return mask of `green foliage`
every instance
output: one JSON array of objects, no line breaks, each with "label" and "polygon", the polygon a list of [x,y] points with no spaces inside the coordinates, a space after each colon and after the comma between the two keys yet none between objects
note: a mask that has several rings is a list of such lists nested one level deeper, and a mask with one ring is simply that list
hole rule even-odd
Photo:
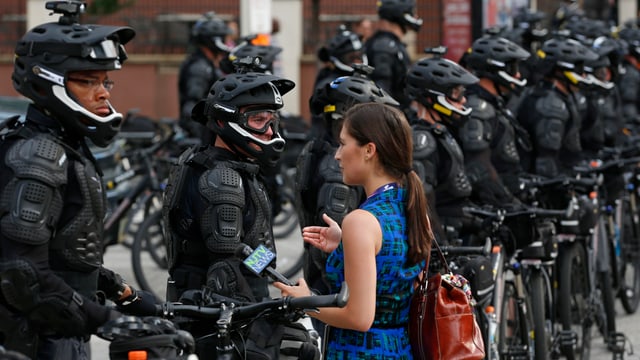
[{"label": "green foliage", "polygon": [[107,15],[115,13],[127,7],[131,6],[135,4],[136,0],[93,0],[87,7],[86,13],[90,15]]}]

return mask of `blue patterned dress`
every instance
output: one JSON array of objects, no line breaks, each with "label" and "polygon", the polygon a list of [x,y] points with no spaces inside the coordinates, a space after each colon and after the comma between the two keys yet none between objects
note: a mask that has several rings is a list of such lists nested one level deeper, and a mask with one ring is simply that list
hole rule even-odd
[{"label": "blue patterned dress", "polygon": [[[376,296],[376,312],[373,325],[369,331],[363,332],[331,327],[326,350],[327,359],[412,359],[408,330],[408,321],[410,298],[413,291],[413,282],[420,272],[422,263],[408,268],[406,264],[408,248],[405,212],[406,194],[405,189],[387,185],[378,190],[359,207],[373,214],[381,225],[383,239],[381,249],[376,258],[377,275]],[[327,275],[332,291],[338,292],[344,279],[344,252],[342,243],[329,255],[326,265]]]}]

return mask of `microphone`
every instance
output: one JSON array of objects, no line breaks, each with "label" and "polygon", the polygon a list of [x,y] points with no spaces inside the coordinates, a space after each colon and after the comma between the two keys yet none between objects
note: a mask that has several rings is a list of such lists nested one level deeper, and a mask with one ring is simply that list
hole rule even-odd
[{"label": "microphone", "polygon": [[289,286],[293,286],[296,284],[293,283],[283,275],[276,270],[271,264],[277,255],[263,245],[259,245],[255,250],[245,244],[239,244],[235,252],[236,257],[243,259],[243,263],[253,272],[257,275],[261,275],[265,271],[273,280],[281,282]]}]

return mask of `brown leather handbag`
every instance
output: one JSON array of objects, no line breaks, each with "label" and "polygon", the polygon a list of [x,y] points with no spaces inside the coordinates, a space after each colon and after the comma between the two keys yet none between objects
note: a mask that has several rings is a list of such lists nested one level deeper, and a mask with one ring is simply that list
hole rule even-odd
[{"label": "brown leather handbag", "polygon": [[415,359],[438,360],[463,360],[484,359],[485,355],[484,344],[481,332],[474,315],[471,303],[472,298],[467,280],[463,277],[452,273],[440,248],[434,238],[433,243],[437,250],[445,270],[445,274],[437,273],[427,279],[428,263],[423,270],[421,280],[412,297],[410,308],[409,329],[410,341]]}]

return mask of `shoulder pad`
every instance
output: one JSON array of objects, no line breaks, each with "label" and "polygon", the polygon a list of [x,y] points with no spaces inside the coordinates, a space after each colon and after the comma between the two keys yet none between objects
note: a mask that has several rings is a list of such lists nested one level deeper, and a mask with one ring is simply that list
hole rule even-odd
[{"label": "shoulder pad", "polygon": [[6,163],[14,172],[16,177],[21,178],[30,178],[38,180],[55,187],[65,184],[67,181],[67,174],[68,160],[67,155],[63,146],[56,138],[48,134],[40,134],[31,138],[17,141],[8,151],[6,157]]},{"label": "shoulder pad", "polygon": [[543,115],[545,117],[557,118],[562,119],[568,119],[570,116],[569,111],[565,102],[556,94],[552,90],[544,96],[536,100],[536,104],[535,105],[536,111]]},{"label": "shoulder pad", "polygon": [[191,76],[196,76],[209,78],[213,76],[214,70],[212,66],[206,59],[202,58],[198,58],[190,64],[188,66],[188,74]]},{"label": "shoulder pad", "polygon": [[391,38],[386,36],[376,38],[371,45],[371,51],[374,53],[381,53],[396,54],[399,50],[399,46],[398,42]]},{"label": "shoulder pad", "polygon": [[414,158],[418,159],[422,159],[426,158],[436,151],[437,147],[437,140],[431,132],[426,130],[417,129],[413,131],[413,154]]},{"label": "shoulder pad", "polygon": [[477,151],[489,148],[491,137],[491,127],[488,121],[475,117],[470,117],[461,127],[459,131],[460,143],[461,147],[465,150],[472,151]]},{"label": "shoulder pad", "polygon": [[298,156],[296,163],[296,167],[297,169],[295,177],[295,182],[296,192],[304,191],[309,189],[312,178],[312,174],[315,170],[318,159],[315,153],[317,150],[317,142],[320,140],[310,140],[303,148]]},{"label": "shoulder pad", "polygon": [[211,203],[226,203],[239,206],[244,206],[245,202],[244,197],[243,181],[241,176],[237,170],[224,166],[216,166],[215,168],[205,171],[199,180],[198,185],[201,194]]},{"label": "shoulder pad", "polygon": [[469,116],[485,120],[488,119],[492,119],[496,117],[496,109],[492,104],[485,100],[477,96],[470,96],[467,101],[466,106],[473,109],[473,110]]}]

